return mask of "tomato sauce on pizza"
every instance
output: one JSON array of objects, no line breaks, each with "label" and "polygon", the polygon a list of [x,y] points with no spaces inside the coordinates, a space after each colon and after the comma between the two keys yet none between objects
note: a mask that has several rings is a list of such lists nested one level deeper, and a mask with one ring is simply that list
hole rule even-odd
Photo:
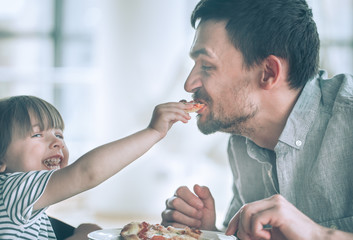
[{"label": "tomato sauce on pizza", "polygon": [[180,100],[180,102],[186,103],[193,104],[193,107],[190,109],[184,110],[188,113],[196,112],[203,108],[204,106],[204,104],[193,101],[186,102],[188,101],[184,100]]},{"label": "tomato sauce on pizza", "polygon": [[124,226],[120,233],[121,237],[125,240],[195,240],[199,240],[202,232],[200,230],[187,227],[180,229],[175,228],[171,226],[165,227],[159,224],[150,224],[146,222],[133,222]]}]

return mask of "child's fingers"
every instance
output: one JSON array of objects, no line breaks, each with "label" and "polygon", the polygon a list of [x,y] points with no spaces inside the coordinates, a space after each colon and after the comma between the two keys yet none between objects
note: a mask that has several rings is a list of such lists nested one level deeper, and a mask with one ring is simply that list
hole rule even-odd
[{"label": "child's fingers", "polygon": [[155,110],[151,121],[149,126],[163,133],[168,130],[170,129],[170,128],[175,122],[180,121],[184,123],[187,123],[191,118],[189,114],[185,113],[182,109],[178,108],[173,108],[169,106],[164,105],[162,106],[157,106]]},{"label": "child's fingers", "polygon": [[167,115],[166,116],[167,121],[171,122],[171,121],[175,122],[180,121],[184,123],[187,123],[191,118],[191,116],[187,113],[182,110],[166,109],[163,114]]},{"label": "child's fingers", "polygon": [[192,103],[184,102],[167,102],[169,103],[164,103],[159,105],[159,106],[166,107],[180,108],[184,110],[189,109],[193,107],[193,104]]},{"label": "child's fingers", "polygon": [[178,102],[169,102],[171,103],[166,103],[158,105],[155,109],[155,113],[156,115],[165,114],[169,114],[172,112],[179,114],[184,117],[184,120],[187,119],[189,120],[191,118],[189,117],[190,115],[185,111],[192,108],[194,106],[191,104],[186,104]]}]

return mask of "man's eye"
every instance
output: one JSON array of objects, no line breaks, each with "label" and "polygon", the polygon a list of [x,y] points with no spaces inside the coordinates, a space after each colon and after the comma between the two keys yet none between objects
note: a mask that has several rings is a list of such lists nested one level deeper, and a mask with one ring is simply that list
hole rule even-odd
[{"label": "man's eye", "polygon": [[32,138],[37,138],[42,136],[42,134],[36,133],[38,134],[34,134],[33,133]]},{"label": "man's eye", "polygon": [[202,70],[207,71],[211,70],[213,68],[211,66],[207,66],[203,65],[202,68]]}]

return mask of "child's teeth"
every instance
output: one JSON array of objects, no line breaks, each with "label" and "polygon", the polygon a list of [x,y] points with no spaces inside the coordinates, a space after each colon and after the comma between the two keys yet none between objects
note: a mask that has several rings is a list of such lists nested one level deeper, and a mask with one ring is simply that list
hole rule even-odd
[{"label": "child's teeth", "polygon": [[44,163],[48,168],[53,169],[58,169],[60,168],[59,164],[61,160],[57,158],[52,158],[50,159],[46,159],[44,162]]}]

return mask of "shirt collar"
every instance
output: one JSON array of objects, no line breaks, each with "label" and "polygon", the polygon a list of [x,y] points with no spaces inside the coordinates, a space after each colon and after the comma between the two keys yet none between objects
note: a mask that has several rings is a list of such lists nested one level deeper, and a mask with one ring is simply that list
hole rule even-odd
[{"label": "shirt collar", "polygon": [[282,142],[294,148],[299,149],[305,144],[306,136],[308,132],[314,121],[316,113],[317,112],[321,97],[321,92],[318,79],[325,73],[322,71],[313,79],[309,81],[304,87],[293,109],[288,118],[285,126],[279,138],[279,143],[276,144],[275,151],[278,146],[280,142]]}]

